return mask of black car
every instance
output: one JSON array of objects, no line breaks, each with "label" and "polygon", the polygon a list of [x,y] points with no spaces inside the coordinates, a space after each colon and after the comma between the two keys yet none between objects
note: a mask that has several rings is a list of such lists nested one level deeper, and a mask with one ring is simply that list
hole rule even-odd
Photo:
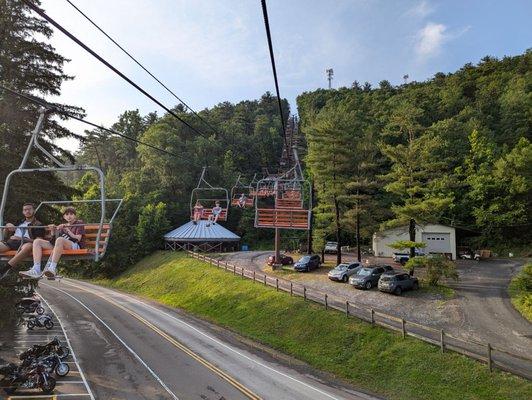
[{"label": "black car", "polygon": [[362,268],[354,275],[348,280],[350,284],[357,288],[366,289],[370,289],[375,286],[377,286],[380,276],[385,272],[390,271],[394,271],[392,267],[388,265],[374,265],[372,266],[367,266]]},{"label": "black car", "polygon": [[321,259],[319,255],[308,255],[303,257],[294,264],[294,267],[295,271],[302,272],[308,272],[314,269],[316,269],[320,267],[321,263]]},{"label": "black car", "polygon": [[408,273],[391,271],[382,274],[378,282],[378,289],[383,292],[393,293],[400,296],[403,291],[408,290],[417,290],[419,287],[419,283],[417,278],[409,275]]}]

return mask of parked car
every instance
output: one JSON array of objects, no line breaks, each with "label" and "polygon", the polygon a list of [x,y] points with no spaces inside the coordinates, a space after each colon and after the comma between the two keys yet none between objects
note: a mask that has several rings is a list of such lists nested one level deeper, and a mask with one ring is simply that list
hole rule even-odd
[{"label": "parked car", "polygon": [[[285,254],[281,254],[280,259],[280,264],[285,265],[292,265],[294,262],[293,258]],[[268,258],[267,264],[271,266],[272,265],[274,264],[275,256],[276,255],[270,255]]]},{"label": "parked car", "polygon": [[325,245],[324,252],[328,254],[335,254],[337,253],[337,249],[338,243],[336,242],[327,242]]},{"label": "parked car", "polygon": [[383,292],[394,293],[392,294],[401,295],[403,291],[410,290],[417,290],[419,287],[419,280],[415,277],[411,276],[407,273],[395,271],[390,271],[382,274],[378,282],[378,289]]},{"label": "parked car", "polygon": [[366,289],[370,289],[373,287],[377,286],[380,277],[384,272],[389,271],[393,271],[392,267],[388,265],[374,265],[372,266],[366,266],[362,268],[354,275],[348,280],[350,284],[357,288]]},{"label": "parked car", "polygon": [[307,255],[298,260],[294,265],[294,269],[299,272],[308,272],[314,269],[316,269],[320,267],[321,263],[321,259],[319,255]]},{"label": "parked car", "polygon": [[328,277],[330,280],[346,282],[348,281],[349,277],[357,273],[363,266],[360,262],[355,262],[353,263],[342,263],[338,265],[328,273]]},{"label": "parked car", "polygon": [[[394,262],[400,263],[401,265],[405,265],[407,261],[408,261],[410,257],[410,253],[393,253],[392,257]],[[425,253],[421,251],[416,249],[415,252],[415,256],[425,256]]]}]

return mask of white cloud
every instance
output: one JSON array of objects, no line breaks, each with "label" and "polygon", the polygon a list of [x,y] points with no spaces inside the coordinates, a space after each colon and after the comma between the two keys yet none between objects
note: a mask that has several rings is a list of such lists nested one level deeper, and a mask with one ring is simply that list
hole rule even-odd
[{"label": "white cloud", "polygon": [[425,58],[437,55],[440,53],[443,44],[450,36],[446,33],[447,29],[446,25],[429,22],[418,32],[417,37],[416,52],[420,57]]},{"label": "white cloud", "polygon": [[424,0],[423,0],[410,9],[406,12],[406,15],[420,18],[422,19],[434,12],[434,8],[428,1]]}]

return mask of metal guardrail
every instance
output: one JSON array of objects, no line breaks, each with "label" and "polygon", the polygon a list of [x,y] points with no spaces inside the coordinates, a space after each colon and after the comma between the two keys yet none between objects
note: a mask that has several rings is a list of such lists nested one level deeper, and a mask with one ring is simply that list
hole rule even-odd
[{"label": "metal guardrail", "polygon": [[274,277],[238,266],[194,252],[188,251],[191,256],[231,273],[264,285],[274,287],[278,291],[288,292],[292,296],[300,296],[306,300],[325,305],[325,309],[331,309],[343,312],[348,317],[356,317],[360,319],[386,328],[401,333],[402,337],[410,336],[439,347],[442,353],[448,350],[461,354],[486,364],[490,371],[496,368],[527,379],[532,380],[532,358],[521,355],[493,346],[489,343],[460,339],[442,330],[427,326],[388,314],[380,310],[354,304],[344,297],[329,294],[323,291],[284,279]]}]

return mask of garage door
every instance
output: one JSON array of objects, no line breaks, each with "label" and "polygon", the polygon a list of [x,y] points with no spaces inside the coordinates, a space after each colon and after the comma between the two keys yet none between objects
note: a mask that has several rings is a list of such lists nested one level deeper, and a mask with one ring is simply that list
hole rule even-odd
[{"label": "garage door", "polygon": [[422,233],[422,241],[428,244],[425,250],[426,252],[433,253],[452,253],[450,241],[450,233]]}]

